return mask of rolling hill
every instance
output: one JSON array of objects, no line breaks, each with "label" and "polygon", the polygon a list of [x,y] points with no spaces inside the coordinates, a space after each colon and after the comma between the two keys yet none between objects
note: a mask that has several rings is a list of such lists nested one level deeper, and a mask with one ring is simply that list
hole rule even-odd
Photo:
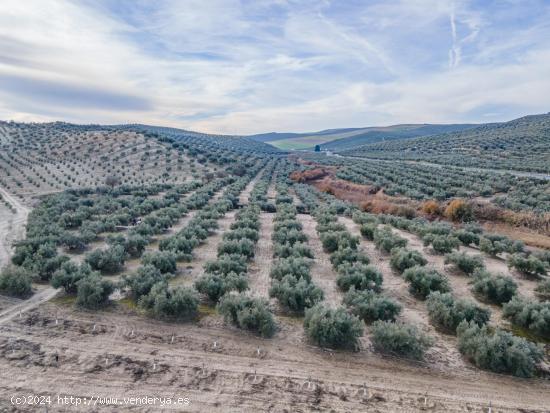
[{"label": "rolling hill", "polygon": [[427,161],[436,163],[470,167],[479,167],[497,169],[508,169],[547,173],[550,172],[550,114],[546,114],[526,116],[507,122],[487,124],[466,130],[418,138],[380,142],[366,145],[355,149],[341,152],[346,155],[383,159],[400,159],[420,161]]},{"label": "rolling hill", "polygon": [[310,133],[278,133],[274,132],[249,136],[249,138],[262,142],[268,143],[278,148],[286,150],[295,150],[312,149],[319,144],[324,149],[336,151],[348,149],[359,146],[384,140],[400,139],[432,135],[448,132],[460,131],[477,126],[470,124],[451,124],[447,125],[425,124],[405,124],[382,127],[348,128],[338,129],[331,129]]}]

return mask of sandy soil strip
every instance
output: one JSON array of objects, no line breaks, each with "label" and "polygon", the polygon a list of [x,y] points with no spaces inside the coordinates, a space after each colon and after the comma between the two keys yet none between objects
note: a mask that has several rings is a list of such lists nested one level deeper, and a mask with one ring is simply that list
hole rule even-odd
[{"label": "sandy soil strip", "polygon": [[314,260],[311,269],[311,274],[312,280],[317,286],[323,290],[325,296],[323,301],[330,306],[335,307],[339,306],[342,302],[343,294],[338,288],[336,283],[337,275],[332,266],[329,255],[324,251],[322,245],[319,235],[316,230],[316,221],[310,214],[297,214],[297,220],[302,224],[304,233],[308,239],[308,244],[312,251],[314,256]]},{"label": "sandy soil strip", "polygon": [[274,214],[262,212],[260,216],[260,222],[261,224],[258,243],[256,245],[255,256],[248,268],[249,284],[249,288],[252,295],[264,298],[269,300],[269,290],[271,283],[270,273],[274,258],[273,257],[274,249],[272,239],[274,224]]}]

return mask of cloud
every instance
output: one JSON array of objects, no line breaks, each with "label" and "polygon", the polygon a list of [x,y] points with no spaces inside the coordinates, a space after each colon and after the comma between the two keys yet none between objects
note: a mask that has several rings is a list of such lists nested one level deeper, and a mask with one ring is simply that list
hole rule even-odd
[{"label": "cloud", "polygon": [[438,122],[503,120],[528,113],[546,112],[550,81],[543,69],[550,66],[550,6],[543,1],[532,0],[527,8],[520,2],[488,2],[437,0],[416,0],[353,2],[214,0],[209,2],[164,0],[156,2],[136,1],[4,0],[0,16],[0,116],[5,119],[114,123],[137,122],[181,127],[215,133],[243,134],[270,131],[299,131],[408,122]]}]

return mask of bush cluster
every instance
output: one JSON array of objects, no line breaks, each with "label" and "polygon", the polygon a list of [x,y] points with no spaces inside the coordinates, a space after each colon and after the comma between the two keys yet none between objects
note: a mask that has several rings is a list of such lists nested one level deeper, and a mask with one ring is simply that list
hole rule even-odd
[{"label": "bush cluster", "polygon": [[316,344],[322,347],[335,348],[356,348],[359,338],[363,333],[363,324],[359,318],[347,312],[342,306],[335,309],[325,307],[321,304],[318,304],[313,307],[306,310],[304,321],[304,329],[309,339]]},{"label": "bush cluster", "polygon": [[403,276],[405,280],[409,282],[409,290],[412,294],[421,299],[425,299],[429,296],[431,292],[436,291],[443,293],[450,292],[450,287],[448,279],[443,275],[436,271],[435,269],[421,266],[415,266],[404,271]]},{"label": "bush cluster", "polygon": [[465,321],[460,323],[457,329],[459,351],[478,367],[500,373],[507,373],[522,377],[531,377],[534,375],[536,366],[543,358],[543,352],[539,347],[523,338],[518,337],[508,332],[497,329],[493,332],[485,325],[480,327],[475,323],[469,323]]},{"label": "bush cluster", "polygon": [[518,287],[517,283],[511,277],[501,274],[493,275],[486,271],[477,269],[474,274],[474,282],[472,288],[473,292],[489,302],[499,305],[510,301],[517,291]]},{"label": "bush cluster", "polygon": [[503,316],[508,319],[514,324],[530,331],[538,335],[546,338],[550,338],[550,301],[540,302],[532,301],[515,295],[508,303],[503,304]]},{"label": "bush cluster", "polygon": [[344,298],[343,303],[350,309],[351,313],[359,317],[363,320],[368,323],[379,320],[388,321],[395,321],[396,317],[402,312],[402,306],[398,302],[390,298],[370,290],[357,291],[353,286],[347,293]]},{"label": "bush cluster", "polygon": [[433,344],[433,340],[428,336],[420,331],[415,326],[411,325],[386,321],[376,321],[371,328],[372,338],[371,338],[374,348],[378,351],[385,353],[395,354],[403,357],[415,359],[421,359],[428,348]]},{"label": "bush cluster", "polygon": [[274,335],[276,329],[276,325],[272,314],[269,308],[267,301],[259,298],[255,298],[247,296],[242,293],[238,294],[229,293],[224,295],[220,300],[217,306],[218,310],[223,316],[226,321],[240,328],[252,331],[264,337],[270,337]]},{"label": "bush cluster", "polygon": [[465,299],[456,299],[449,293],[442,293],[435,291],[428,296],[427,303],[427,307],[430,319],[437,326],[447,332],[454,334],[459,324],[463,321],[472,322],[480,326],[487,324],[490,318],[490,311],[484,308],[478,306],[472,301]]},{"label": "bush cluster", "polygon": [[479,255],[469,255],[465,252],[453,252],[445,255],[445,263],[447,264],[451,263],[455,265],[461,271],[468,275],[472,275],[476,270],[483,269],[484,265],[483,258]]},{"label": "bush cluster", "polygon": [[0,291],[4,294],[16,297],[25,297],[31,294],[32,290],[31,285],[31,278],[26,268],[9,265],[2,269],[0,276]]}]

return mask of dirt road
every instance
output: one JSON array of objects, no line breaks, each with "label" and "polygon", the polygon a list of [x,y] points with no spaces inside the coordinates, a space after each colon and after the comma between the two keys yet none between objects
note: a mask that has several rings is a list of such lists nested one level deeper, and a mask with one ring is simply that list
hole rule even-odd
[{"label": "dirt road", "polygon": [[[550,383],[539,380],[523,380],[471,370],[442,371],[436,367],[380,357],[366,348],[356,353],[327,352],[288,338],[302,333],[300,325],[288,326],[273,339],[264,340],[226,326],[222,327],[217,315],[207,315],[195,323],[178,325],[164,323],[113,311],[96,313],[79,312],[47,303],[22,318],[17,318],[0,329],[0,407],[8,407],[10,395],[30,393],[61,395],[116,397],[145,395],[172,397],[176,395],[190,398],[191,404],[184,411],[204,412],[315,411],[354,412],[374,411],[385,412],[423,411],[436,412],[487,412],[490,404],[493,412],[548,411],[550,399]],[[159,407],[134,407],[134,411],[161,411]],[[110,407],[94,411],[115,411]]]},{"label": "dirt road", "polygon": [[25,227],[30,210],[12,195],[3,188],[0,187],[0,193],[4,199],[15,208],[15,214],[7,210],[0,221],[0,268],[7,264],[11,255],[11,249],[14,242],[24,237]]}]

